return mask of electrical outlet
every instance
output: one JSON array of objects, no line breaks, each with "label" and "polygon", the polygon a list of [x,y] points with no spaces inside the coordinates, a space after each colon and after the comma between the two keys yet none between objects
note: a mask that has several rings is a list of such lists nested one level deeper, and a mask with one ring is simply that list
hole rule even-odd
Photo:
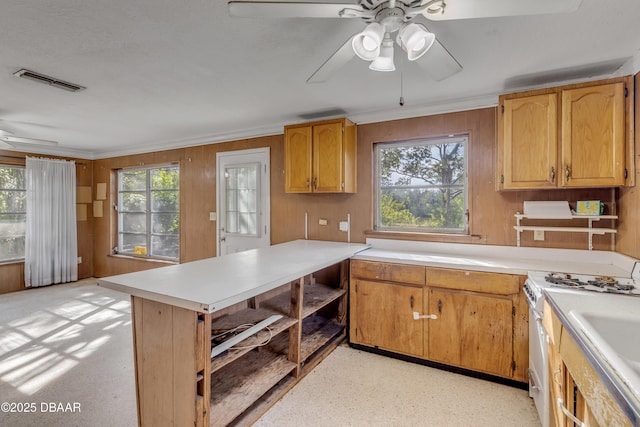
[{"label": "electrical outlet", "polygon": [[77,257],[77,264],[81,264],[82,262],[82,257],[78,256],[80,257]]},{"label": "electrical outlet", "polygon": [[328,220],[324,219],[319,219],[319,225],[326,226],[328,224]]},{"label": "electrical outlet", "polygon": [[340,221],[339,224],[339,230],[345,232],[349,231],[348,230],[348,222],[346,221]]},{"label": "electrical outlet", "polygon": [[534,240],[537,241],[544,241],[545,239],[544,230],[534,230]]},{"label": "electrical outlet", "polygon": [[217,213],[215,212],[210,212],[210,213],[209,217],[210,221],[216,221],[217,219]]}]

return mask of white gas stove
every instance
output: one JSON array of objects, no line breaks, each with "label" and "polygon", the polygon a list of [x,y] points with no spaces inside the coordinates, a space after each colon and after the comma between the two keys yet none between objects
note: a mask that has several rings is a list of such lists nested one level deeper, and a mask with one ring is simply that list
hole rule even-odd
[{"label": "white gas stove", "polygon": [[548,339],[547,334],[542,324],[544,301],[543,289],[556,287],[578,292],[595,292],[640,297],[640,263],[636,263],[632,273],[629,277],[609,277],[593,275],[530,271],[524,286],[524,290],[530,307],[529,316],[529,394],[534,399],[543,427],[549,426],[549,407],[548,394],[549,380],[547,363],[547,353]]}]

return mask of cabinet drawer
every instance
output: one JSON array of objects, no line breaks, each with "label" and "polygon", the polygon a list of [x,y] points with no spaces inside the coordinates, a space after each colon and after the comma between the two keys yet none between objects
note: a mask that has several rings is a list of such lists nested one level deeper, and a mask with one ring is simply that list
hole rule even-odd
[{"label": "cabinet drawer", "polygon": [[428,268],[426,271],[426,281],[428,286],[451,289],[502,295],[510,295],[519,293],[520,284],[520,280],[519,276],[505,274],[460,270],[439,269],[435,268]]},{"label": "cabinet drawer", "polygon": [[379,262],[375,262],[355,260],[351,262],[351,275],[358,278],[382,281],[388,281],[407,284],[425,285],[425,267],[413,265],[398,264]]}]

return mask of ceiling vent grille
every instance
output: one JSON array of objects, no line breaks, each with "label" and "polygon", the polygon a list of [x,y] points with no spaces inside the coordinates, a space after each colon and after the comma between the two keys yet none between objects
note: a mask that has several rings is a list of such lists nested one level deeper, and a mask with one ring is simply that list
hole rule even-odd
[{"label": "ceiling vent grille", "polygon": [[22,69],[14,73],[14,75],[23,78],[49,85],[57,88],[62,89],[67,91],[76,92],[86,89],[85,87],[75,84],[71,83],[51,77],[32,71],[26,69]]}]

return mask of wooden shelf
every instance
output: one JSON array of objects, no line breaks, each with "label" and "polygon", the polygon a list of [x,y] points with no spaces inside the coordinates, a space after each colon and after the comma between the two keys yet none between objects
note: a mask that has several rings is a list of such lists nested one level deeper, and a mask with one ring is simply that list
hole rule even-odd
[{"label": "wooden shelf", "polygon": [[[240,342],[237,346],[242,348],[232,348],[225,352],[215,357],[211,361],[211,373],[216,372],[225,366],[241,357],[253,349],[252,346],[255,346],[267,340],[270,334],[274,337],[295,324],[298,320],[288,317],[284,317],[269,326],[271,332],[265,329],[250,337]],[[254,309],[248,308],[232,314],[212,321],[212,335],[214,336],[244,324],[255,324],[265,319],[274,314],[281,314],[264,308]]]},{"label": "wooden shelf", "polygon": [[[346,294],[346,289],[334,288],[323,284],[317,283],[315,284],[307,284],[304,286],[303,303],[303,318],[310,316],[320,309]],[[289,314],[290,310],[290,292],[285,292],[260,303],[260,307],[275,311],[281,313]]]},{"label": "wooden shelf", "polygon": [[212,376],[211,387],[211,426],[226,426],[250,407],[261,397],[288,375],[296,368],[296,364],[288,360],[285,355],[273,353],[264,349],[253,351],[245,355],[242,360],[220,369],[217,374]]},{"label": "wooden shelf", "polygon": [[315,352],[323,347],[344,331],[345,326],[341,325],[330,319],[318,315],[304,319],[303,324],[301,346],[301,359],[305,361],[311,357]]},{"label": "wooden shelf", "polygon": [[[344,331],[345,326],[338,324],[335,320],[329,319],[319,315],[314,315],[304,319],[302,325],[302,332],[300,358],[303,363],[313,355],[317,351],[330,342]],[[280,335],[269,344],[269,349],[276,353],[288,354],[288,341],[285,336]]]}]

